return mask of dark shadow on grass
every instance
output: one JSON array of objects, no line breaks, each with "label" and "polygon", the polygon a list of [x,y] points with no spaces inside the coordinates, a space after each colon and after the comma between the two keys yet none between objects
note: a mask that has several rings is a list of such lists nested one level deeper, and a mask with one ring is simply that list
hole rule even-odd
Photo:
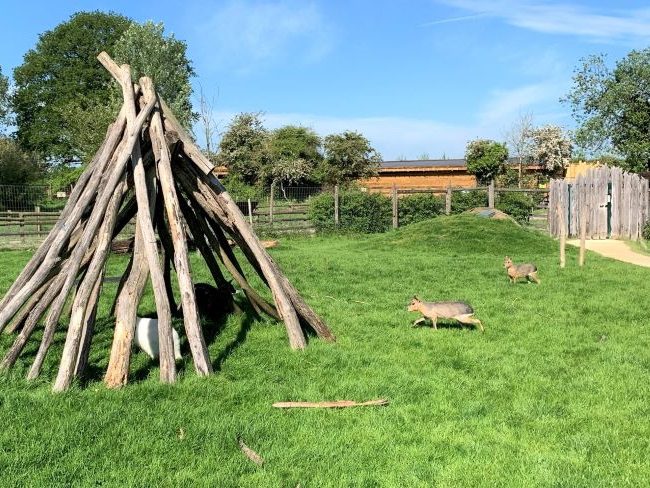
[{"label": "dark shadow on grass", "polygon": [[[473,325],[463,324],[459,322],[452,320],[440,320],[440,318],[437,322],[437,329],[467,329],[480,331],[479,328]],[[425,328],[435,330],[432,326],[431,322],[427,320],[422,326],[414,327],[417,328]]]}]

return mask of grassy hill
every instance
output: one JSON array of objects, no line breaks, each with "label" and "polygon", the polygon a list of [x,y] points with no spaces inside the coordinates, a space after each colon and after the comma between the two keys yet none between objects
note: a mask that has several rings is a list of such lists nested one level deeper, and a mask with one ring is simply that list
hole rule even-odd
[{"label": "grassy hill", "polygon": [[[100,382],[111,340],[111,321],[105,318],[116,285],[107,283],[91,357],[92,371],[89,383],[61,396],[49,392],[65,335],[59,334],[40,381],[28,384],[23,378],[38,344],[34,344],[12,373],[0,379],[0,485],[239,486],[642,486],[650,485],[650,330],[646,304],[650,289],[647,270],[588,254],[587,266],[579,270],[574,249],[568,250],[567,268],[559,270],[556,242],[507,222],[462,216],[438,218],[385,234],[366,237],[320,237],[287,239],[271,252],[314,308],[326,319],[340,340],[333,345],[312,339],[306,352],[290,352],[282,326],[272,321],[253,322],[243,317],[231,317],[210,347],[216,374],[208,379],[198,379],[187,359],[177,386],[160,386],[156,368],[141,352],[133,360],[133,382],[121,391],[107,391]],[[408,327],[419,315],[405,311],[414,293],[426,300],[466,300],[472,304],[487,333],[440,323],[439,330]],[[335,410],[277,410],[270,407],[274,401],[350,399],[361,400],[388,397],[389,406]],[[535,261],[542,285],[509,284],[502,265],[506,253],[516,261]],[[0,292],[4,292],[29,256],[23,252],[4,252],[0,254]],[[261,469],[242,456],[235,439],[239,436],[267,461]],[[116,257],[107,275],[117,275],[126,262]],[[154,310],[150,291],[142,304],[142,312]],[[198,280],[207,280],[207,271],[194,260]],[[0,350],[4,353],[11,338],[0,336]]]}]

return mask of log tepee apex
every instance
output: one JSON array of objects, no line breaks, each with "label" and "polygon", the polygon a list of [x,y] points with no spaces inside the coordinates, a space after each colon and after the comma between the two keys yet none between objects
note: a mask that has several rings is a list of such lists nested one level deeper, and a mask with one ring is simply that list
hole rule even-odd
[{"label": "log tepee apex", "polygon": [[[129,65],[118,66],[104,51],[97,58],[121,86],[124,102],[117,119],[109,126],[105,140],[75,186],[58,221],[0,302],[0,330],[17,334],[14,342],[0,363],[2,370],[13,366],[41,318],[45,316],[43,336],[28,378],[37,377],[62,317],[68,297],[72,296],[67,334],[54,387],[55,392],[67,389],[74,378],[82,375],[87,362],[106,265],[112,241],[132,218],[136,219],[135,241],[130,261],[121,280],[114,302],[115,329],[105,381],[109,387],[120,387],[127,382],[138,306],[149,277],[153,288],[158,321],[161,382],[175,382],[176,373],[172,337],[171,312],[175,304],[169,278],[169,269],[172,264],[178,278],[185,331],[197,374],[212,374],[212,366],[200,324],[188,254],[187,238],[190,233],[217,286],[226,283],[225,272],[229,273],[255,311],[263,312],[284,322],[291,349],[302,349],[307,345],[303,327],[309,327],[325,340],[334,342],[335,338],[326,325],[304,300],[265,250],[230,195],[212,172],[214,167],[195,144],[154,89],[152,81],[146,77],[133,84]],[[249,283],[228,243],[228,236],[239,245],[245,257],[271,290],[274,304],[267,302]],[[158,236],[162,245],[165,267],[161,266],[161,257],[156,242]]]}]

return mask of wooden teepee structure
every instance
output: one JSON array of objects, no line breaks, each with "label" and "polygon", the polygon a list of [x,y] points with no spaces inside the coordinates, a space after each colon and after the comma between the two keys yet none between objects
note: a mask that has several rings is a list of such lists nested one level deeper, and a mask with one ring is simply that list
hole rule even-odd
[{"label": "wooden teepee structure", "polygon": [[[307,345],[302,327],[309,327],[327,341],[336,340],[327,326],[302,298],[260,243],[236,204],[212,172],[213,167],[184,131],[162,99],[158,98],[150,78],[142,78],[133,85],[129,65],[118,66],[105,52],[97,57],[122,87],[124,102],[116,121],[108,128],[105,140],[73,190],[59,220],[0,302],[0,329],[18,333],[14,342],[0,363],[0,368],[9,369],[18,358],[41,317],[45,315],[43,337],[27,378],[38,377],[68,296],[73,296],[68,329],[54,389],[61,392],[69,387],[74,377],[82,374],[87,364],[97,306],[112,240],[132,218],[136,216],[136,235],[130,262],[121,280],[114,303],[115,331],[105,381],[110,388],[124,385],[127,380],[138,304],[150,275],[158,317],[160,353],[160,377],[163,382],[174,383],[176,374],[172,338],[171,311],[175,306],[170,277],[172,261],[177,274],[184,318],[184,326],[196,370],[199,375],[209,375],[212,369],[198,315],[188,256],[186,227],[218,286],[226,283],[222,268],[226,269],[241,288],[255,311],[262,312],[284,321],[291,348],[302,349]],[[228,242],[227,236],[234,240],[250,263],[270,289],[275,303],[269,303],[249,284]],[[162,266],[156,243],[156,231],[163,248]]]}]

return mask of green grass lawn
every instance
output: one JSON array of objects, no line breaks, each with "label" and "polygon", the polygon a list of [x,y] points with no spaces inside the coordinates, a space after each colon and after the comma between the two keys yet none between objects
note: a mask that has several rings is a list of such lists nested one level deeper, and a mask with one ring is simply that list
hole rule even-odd
[{"label": "green grass lawn", "polygon": [[[132,383],[121,391],[107,391],[100,382],[111,340],[111,322],[105,316],[116,285],[107,283],[91,357],[91,381],[62,395],[50,393],[65,335],[61,332],[46,362],[43,378],[30,384],[23,379],[38,344],[35,339],[12,373],[0,378],[0,486],[284,486],[288,487],[391,486],[650,486],[650,332],[647,306],[650,289],[647,270],[588,254],[586,268],[577,268],[577,249],[567,249],[567,268],[559,269],[556,243],[536,232],[509,223],[462,216],[442,217],[381,235],[366,237],[287,238],[271,252],[314,309],[325,318],[339,338],[335,345],[312,339],[306,352],[290,351],[282,324],[231,317],[210,347],[216,375],[198,379],[188,359],[175,386],[159,385],[156,368],[143,353],[134,354]],[[418,316],[404,309],[414,293],[426,300],[468,300],[485,326],[486,333],[439,324],[439,330],[408,327]],[[382,397],[390,399],[389,406],[333,410],[278,410],[271,407],[274,401],[366,400]],[[517,262],[533,260],[538,266],[542,285],[510,284],[501,263],[507,253]],[[26,252],[0,252],[0,291],[6,290],[29,256]],[[267,461],[259,468],[243,456],[236,443],[238,435]],[[126,261],[115,257],[107,274],[116,276]],[[197,280],[207,280],[207,272],[193,256]],[[150,291],[142,303],[142,312],[154,310]],[[4,333],[0,340],[3,355],[11,340]]]}]

